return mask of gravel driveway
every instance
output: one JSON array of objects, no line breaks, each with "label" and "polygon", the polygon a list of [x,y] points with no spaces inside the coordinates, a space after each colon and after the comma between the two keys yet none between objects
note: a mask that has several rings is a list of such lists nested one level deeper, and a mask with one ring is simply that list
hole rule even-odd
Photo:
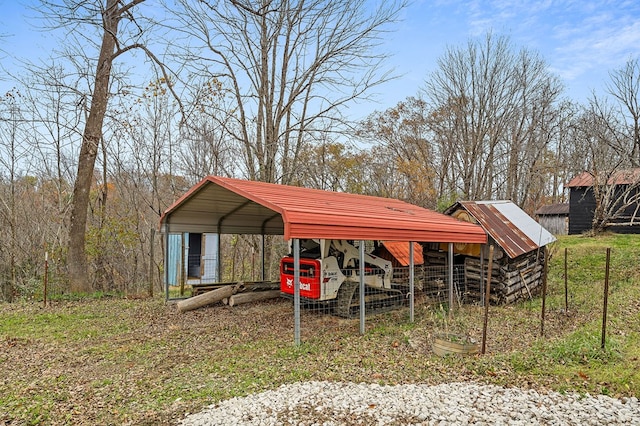
[{"label": "gravel driveway", "polygon": [[416,384],[389,386],[368,384],[321,382],[305,382],[281,386],[277,389],[241,398],[233,398],[211,406],[199,413],[189,415],[179,424],[183,426],[213,425],[435,425],[640,425],[640,405],[637,398],[616,399],[601,395],[562,394],[555,392],[542,393],[537,391],[469,383],[451,383],[432,386]]}]

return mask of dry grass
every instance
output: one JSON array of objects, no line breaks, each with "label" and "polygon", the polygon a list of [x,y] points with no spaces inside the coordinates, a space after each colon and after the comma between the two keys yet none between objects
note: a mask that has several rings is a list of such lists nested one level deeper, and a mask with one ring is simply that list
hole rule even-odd
[{"label": "dry grass", "polygon": [[[358,320],[347,320],[308,311],[302,313],[302,345],[293,345],[293,311],[290,300],[281,300],[231,307],[218,305],[182,314],[159,299],[135,300],[109,299],[59,302],[45,308],[35,303],[0,304],[0,424],[173,424],[185,414],[222,399],[271,389],[285,383],[309,380],[372,382],[384,384],[476,381],[529,388],[609,394],[613,396],[640,395],[640,302],[637,272],[626,268],[613,277],[607,348],[601,351],[599,329],[601,323],[594,284],[600,279],[595,270],[578,279],[584,282],[572,286],[571,309],[565,313],[560,260],[556,255],[551,276],[544,337],[540,337],[540,299],[512,306],[490,308],[486,355],[439,358],[430,349],[433,333],[446,330],[482,338],[483,308],[468,306],[456,311],[450,319],[437,308],[418,305],[414,323],[408,323],[406,310],[368,317],[366,334],[360,337]],[[637,265],[637,253],[633,259],[620,255],[619,261]],[[570,239],[568,245],[578,251],[580,241]],[[638,250],[638,241],[633,240],[630,250]],[[588,266],[574,265],[576,272]]]}]

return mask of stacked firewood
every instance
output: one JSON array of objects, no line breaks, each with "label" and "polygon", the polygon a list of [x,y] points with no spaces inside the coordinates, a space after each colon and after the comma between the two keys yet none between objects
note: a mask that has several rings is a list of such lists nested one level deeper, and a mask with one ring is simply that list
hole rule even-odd
[{"label": "stacked firewood", "polygon": [[[499,261],[493,261],[490,294],[490,300],[492,304],[510,304],[520,300],[527,300],[540,293],[543,281],[544,263],[544,256],[542,252],[534,251],[513,259],[505,257]],[[464,262],[465,270],[465,289],[471,299],[477,298],[481,300],[483,288],[481,284],[481,263],[479,258],[471,257],[466,257]],[[488,267],[488,263],[486,259],[482,267],[484,271],[483,276],[486,282]]]}]

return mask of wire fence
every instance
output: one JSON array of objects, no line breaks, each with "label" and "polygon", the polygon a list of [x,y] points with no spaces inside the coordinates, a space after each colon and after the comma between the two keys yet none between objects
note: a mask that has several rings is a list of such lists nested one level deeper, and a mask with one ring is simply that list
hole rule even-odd
[{"label": "wire fence", "polygon": [[[341,285],[327,290],[330,277],[312,269],[313,261],[300,268],[301,291],[299,328],[303,339],[313,338],[320,323],[355,331],[361,319],[359,307],[363,298],[365,303],[365,330],[370,330],[389,319],[381,313],[392,311],[397,321],[412,322],[412,312],[447,313],[463,306],[482,307],[484,303],[483,280],[477,280],[477,264],[456,257],[453,265],[449,265],[448,260],[437,265],[423,264],[412,267],[394,266],[390,272],[369,266],[364,268],[365,294],[361,300],[359,268],[339,268],[340,274],[346,279]],[[546,309],[531,313],[541,323],[534,333],[545,334],[545,310],[551,327],[561,327],[569,321],[586,322],[601,318],[604,328],[607,322],[606,298],[609,293],[614,294],[612,305],[622,303],[616,295],[621,283],[631,281],[636,274],[623,266],[625,260],[614,255],[610,265],[607,253],[576,253],[565,249],[564,253],[556,253],[549,272],[551,279],[543,296],[541,285],[536,285],[544,276],[539,266],[519,259],[519,264],[538,280],[534,283],[525,279],[522,270],[515,270],[507,265],[498,266],[495,270],[504,275],[492,279],[492,294],[501,292],[508,297],[498,296],[489,299],[492,305],[539,304],[546,296]],[[296,337],[294,294],[292,287],[292,271],[281,270],[278,278],[267,280],[241,280],[243,288],[232,295],[201,305],[211,309],[219,309],[226,305],[243,310],[242,304],[278,306],[291,317],[291,324],[278,324],[283,327],[291,327],[292,337]],[[166,286],[164,296],[169,298],[188,299],[225,286],[237,285],[239,281],[219,282],[216,277],[217,260],[203,257],[190,259],[186,264],[199,262],[198,270],[193,268],[185,274],[183,279]],[[63,265],[49,259],[42,274],[21,282],[13,287],[22,300],[33,302],[62,299],[68,296],[67,283],[60,278]],[[130,282],[113,295],[145,294],[149,289],[149,281]],[[593,264],[600,265],[587,275],[578,260],[587,255]],[[500,279],[523,282],[516,292],[498,284]],[[340,299],[342,289],[348,288],[350,292],[348,299]],[[160,294],[160,285],[155,280],[154,293]],[[481,270],[488,273],[488,265],[482,265]],[[603,286],[608,285],[612,280],[611,291]],[[477,316],[474,320],[477,324],[481,319]],[[474,310],[478,316],[482,310]]]},{"label": "wire fence", "polygon": [[[471,337],[477,342],[486,342],[489,352],[518,347],[525,351],[533,341],[569,335],[576,330],[581,331],[556,348],[547,348],[554,356],[571,358],[575,352],[575,357],[604,356],[598,352],[606,347],[615,350],[617,337],[629,333],[629,323],[623,319],[631,306],[623,282],[630,282],[629,271],[616,264],[614,259],[608,266],[604,251],[597,254],[597,265],[586,278],[583,266],[573,260],[570,253],[567,260],[557,258],[552,264],[545,294],[542,285],[522,293],[522,297],[513,302],[493,303],[486,307],[473,288],[469,291],[460,272],[454,274],[453,287],[453,305],[449,306],[450,298],[448,279],[449,267],[415,267],[415,296],[414,301],[415,319],[411,319],[409,301],[405,302],[391,313],[372,314],[365,316],[365,333],[384,330],[391,324],[408,324],[415,322],[419,324],[418,328],[410,327],[404,330],[413,330],[429,339],[439,334],[449,332]],[[336,315],[335,310],[311,305],[303,305],[301,317],[301,342],[311,341],[326,333],[325,328],[329,327],[339,336],[363,332],[358,327],[360,320],[357,316],[347,319]],[[406,269],[400,269],[397,273],[407,273]],[[292,307],[290,313],[295,315]]]},{"label": "wire fence", "polygon": [[[456,266],[451,269],[447,266],[427,266],[421,265],[413,267],[413,289],[411,285],[411,267],[394,267],[389,288],[378,288],[366,285],[364,298],[360,298],[359,276],[351,270],[341,269],[342,274],[350,278],[349,282],[343,282],[341,286],[350,286],[352,290],[348,309],[342,305],[345,301],[339,299],[344,296],[339,293],[322,301],[301,297],[302,329],[302,336],[309,338],[313,336],[314,331],[304,327],[312,327],[316,324],[317,316],[332,316],[341,320],[337,323],[349,327],[353,327],[353,322],[361,322],[360,309],[364,301],[364,329],[376,328],[378,322],[384,322],[388,319],[378,314],[393,311],[396,318],[409,322],[415,312],[427,309],[445,312],[449,311],[453,302],[453,310],[465,304],[480,306],[483,302],[481,294],[471,287],[465,278],[463,266]],[[365,281],[369,277],[382,275],[383,271],[371,267],[365,274]],[[293,292],[291,288],[283,292],[285,296],[293,301]],[[301,273],[301,287],[304,288],[305,274]]]},{"label": "wire fence", "polygon": [[[93,280],[91,284],[94,293],[90,295],[74,294],[70,289],[67,274],[65,261],[44,256],[41,264],[34,267],[31,274],[0,274],[0,302],[24,301],[29,302],[42,302],[80,298],[89,296],[97,297],[104,296],[138,298],[161,293],[164,287],[158,272],[157,262],[149,266],[149,273],[128,274],[128,276],[119,273],[116,268],[106,266],[95,268],[95,272],[89,273]],[[117,276],[119,279],[97,279],[98,274],[102,278],[107,274]]]}]

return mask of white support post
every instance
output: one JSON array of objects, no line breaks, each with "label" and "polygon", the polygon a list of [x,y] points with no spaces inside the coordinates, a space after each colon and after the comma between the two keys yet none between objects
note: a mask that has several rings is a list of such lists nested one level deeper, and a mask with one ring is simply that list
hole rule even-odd
[{"label": "white support post", "polygon": [[170,248],[169,241],[169,236],[170,228],[168,220],[169,216],[167,216],[167,221],[164,230],[162,231],[164,240],[164,256],[163,260],[164,274],[165,296],[165,303],[169,300],[169,253]]},{"label": "white support post", "polygon": [[449,242],[448,247],[448,257],[449,263],[448,267],[449,273],[449,313],[451,316],[454,306],[454,292],[453,269],[453,256],[454,244]]},{"label": "white support post", "polygon": [[217,248],[217,262],[215,275],[217,283],[218,282],[222,282],[222,263],[221,242],[221,237],[220,230],[219,228],[217,234],[216,232]]},{"label": "white support post", "polygon": [[265,254],[266,248],[265,241],[265,237],[264,232],[261,237],[262,237],[261,244],[261,255],[262,259],[261,264],[261,280],[264,281],[265,279],[266,273],[265,269],[266,267],[265,262],[266,252]]},{"label": "white support post", "polygon": [[484,296],[483,298],[484,293],[485,279],[484,258],[484,247],[485,246],[481,245],[480,250],[480,294],[481,306],[485,307],[484,306]]}]

